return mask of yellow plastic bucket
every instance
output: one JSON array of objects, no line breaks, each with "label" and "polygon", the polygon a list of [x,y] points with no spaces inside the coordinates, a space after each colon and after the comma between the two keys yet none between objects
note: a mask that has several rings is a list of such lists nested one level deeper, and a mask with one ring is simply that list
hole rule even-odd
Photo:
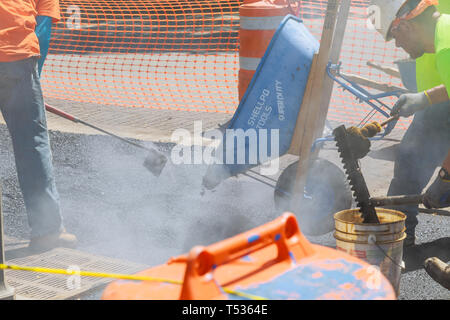
[{"label": "yellow plastic bucket", "polygon": [[381,208],[376,208],[376,210],[380,223],[363,223],[359,209],[351,209],[338,212],[334,215],[335,225],[335,231],[334,236],[336,240],[336,248],[351,255],[359,258],[377,267],[384,276],[389,279],[397,294],[399,289],[400,280],[403,263],[402,259],[403,253],[403,241],[406,237],[405,230],[405,225],[406,215],[398,211]]}]

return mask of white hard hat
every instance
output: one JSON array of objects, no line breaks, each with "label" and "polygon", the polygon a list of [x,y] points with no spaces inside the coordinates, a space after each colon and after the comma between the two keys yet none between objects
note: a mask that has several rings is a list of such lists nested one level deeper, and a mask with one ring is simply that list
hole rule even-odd
[{"label": "white hard hat", "polygon": [[394,21],[399,10],[406,1],[404,0],[371,0],[368,9],[368,13],[371,14],[370,18],[372,23],[376,29],[383,37],[387,41],[391,41],[392,37],[389,33],[389,31],[393,21]]}]

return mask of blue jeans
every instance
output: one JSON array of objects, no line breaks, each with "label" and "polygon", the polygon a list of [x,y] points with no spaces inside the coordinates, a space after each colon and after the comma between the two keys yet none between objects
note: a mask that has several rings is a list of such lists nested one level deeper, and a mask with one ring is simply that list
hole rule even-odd
[{"label": "blue jeans", "polygon": [[37,57],[13,62],[0,62],[0,108],[11,136],[14,151],[17,173],[27,212],[32,238],[56,232],[62,230],[62,218],[60,213],[59,196],[56,188],[52,163],[52,155],[49,141],[43,97],[38,74],[37,63]]},{"label": "blue jeans", "polygon": [[[398,148],[396,156],[394,171],[394,175],[389,188],[388,195],[400,195],[417,194],[421,193],[431,178],[436,168],[441,165],[447,154],[450,147],[450,102],[437,104],[415,114],[414,119],[405,134]],[[397,206],[392,208],[401,211],[407,215],[406,224],[407,234],[414,235],[415,228],[418,223],[417,217],[418,211],[418,205],[413,206]]]}]

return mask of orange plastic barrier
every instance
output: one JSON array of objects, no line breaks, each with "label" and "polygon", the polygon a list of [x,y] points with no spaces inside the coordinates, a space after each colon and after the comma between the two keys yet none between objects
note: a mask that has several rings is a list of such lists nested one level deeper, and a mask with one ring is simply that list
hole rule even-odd
[{"label": "orange plastic barrier", "polygon": [[187,300],[241,298],[257,299],[395,299],[395,294],[390,282],[379,272],[375,275],[373,266],[359,259],[339,251],[310,243],[300,232],[295,216],[291,213],[286,213],[273,221],[249,231],[206,247],[195,247],[186,255],[170,259],[166,264],[140,272],[139,275],[160,279],[171,279],[171,283],[155,281],[134,282],[121,280],[110,284],[104,291],[102,299],[178,299]]},{"label": "orange plastic barrier", "polygon": [[[192,111],[233,113],[238,104],[239,38],[240,23],[239,8],[244,2],[237,0],[60,0],[63,20],[55,25],[48,58],[42,77],[46,97],[95,104]],[[395,59],[407,57],[392,43],[385,44],[381,36],[367,26],[367,12],[368,0],[353,1],[342,50],[343,72],[351,73],[384,83],[400,85],[400,81],[365,65],[368,60],[383,64],[391,64]],[[349,94],[335,88],[328,119],[356,124],[370,108],[359,103]],[[324,0],[302,0],[296,9],[306,25],[316,37],[320,39],[326,4]],[[274,3],[282,0],[265,0]]]}]

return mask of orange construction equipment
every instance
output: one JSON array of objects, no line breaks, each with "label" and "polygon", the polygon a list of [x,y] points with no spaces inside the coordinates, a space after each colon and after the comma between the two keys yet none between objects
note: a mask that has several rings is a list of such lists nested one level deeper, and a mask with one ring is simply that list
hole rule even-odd
[{"label": "orange construction equipment", "polygon": [[288,0],[244,0],[244,3],[239,7],[240,25],[239,39],[240,43],[239,58],[240,65],[239,76],[239,101],[241,100],[256,70],[258,65],[266,50],[272,38],[280,23],[287,14],[295,14],[293,7]]},{"label": "orange construction equipment", "polygon": [[139,276],[153,277],[154,281],[128,281],[120,280],[112,283],[104,291],[102,299],[154,299],[158,300],[175,299],[189,300],[212,299],[356,299],[395,299],[395,293],[389,281],[373,266],[357,258],[336,250],[310,243],[300,232],[295,216],[291,213],[286,213],[273,221],[249,231],[206,247],[196,246],[186,255],[172,258],[165,264],[140,272]]}]

